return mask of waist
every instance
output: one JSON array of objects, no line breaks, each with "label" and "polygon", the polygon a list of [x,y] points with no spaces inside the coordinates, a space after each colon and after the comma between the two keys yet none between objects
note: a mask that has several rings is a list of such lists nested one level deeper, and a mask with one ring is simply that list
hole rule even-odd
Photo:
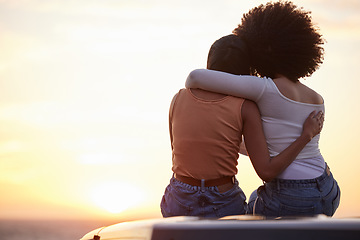
[{"label": "waist", "polygon": [[332,175],[329,167],[326,163],[325,169],[322,174],[318,177],[311,179],[282,179],[278,178],[266,183],[267,184],[271,185],[275,185],[278,187],[294,187],[313,186],[318,186],[322,184],[322,182],[325,182],[325,180],[332,177]]},{"label": "waist", "polygon": [[296,159],[276,178],[285,179],[299,180],[304,179],[314,179],[320,176],[324,173],[324,171],[326,168],[326,164],[324,159],[321,154],[320,155],[314,156],[310,158],[304,159]]},{"label": "waist", "polygon": [[236,183],[235,182],[235,176],[227,176],[219,178],[213,179],[207,179],[209,180],[203,179],[196,179],[191,177],[179,175],[180,174],[174,174],[174,178],[184,183],[194,186],[204,187],[208,187],[219,186],[231,183],[232,184]]}]

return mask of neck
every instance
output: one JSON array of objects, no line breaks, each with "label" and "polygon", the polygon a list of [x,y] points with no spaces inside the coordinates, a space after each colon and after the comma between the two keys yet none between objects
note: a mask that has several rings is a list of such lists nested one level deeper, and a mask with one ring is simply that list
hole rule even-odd
[{"label": "neck", "polygon": [[285,79],[292,82],[297,83],[300,81],[298,79],[294,80],[289,79],[289,78],[282,74],[275,74],[275,79]]}]

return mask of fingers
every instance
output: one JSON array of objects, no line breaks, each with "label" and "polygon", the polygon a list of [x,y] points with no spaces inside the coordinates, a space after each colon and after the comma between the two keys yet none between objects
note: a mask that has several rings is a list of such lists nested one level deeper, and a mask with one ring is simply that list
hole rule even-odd
[{"label": "fingers", "polygon": [[320,131],[322,130],[323,126],[324,119],[324,115],[322,111],[319,111],[314,117],[316,120],[318,122]]},{"label": "fingers", "polygon": [[314,129],[316,133],[316,135],[320,133],[322,131],[324,119],[324,115],[322,111],[320,111],[316,113],[316,111],[312,111],[314,112],[311,112],[308,118],[309,118],[309,120],[313,122],[315,128]]},{"label": "fingers", "polygon": [[321,111],[319,111],[315,116],[315,111],[314,111],[311,113],[309,114],[313,116],[313,117],[318,119],[319,120],[323,118],[324,116],[323,112]]},{"label": "fingers", "polygon": [[316,111],[312,111],[309,115],[309,118],[314,118]]}]

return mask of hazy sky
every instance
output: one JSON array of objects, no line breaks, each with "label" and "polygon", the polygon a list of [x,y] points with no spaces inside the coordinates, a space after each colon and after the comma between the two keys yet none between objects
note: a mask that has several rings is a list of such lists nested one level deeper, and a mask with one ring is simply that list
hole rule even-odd
[{"label": "hazy sky", "polygon": [[[268,1],[232,0],[219,1],[167,0],[92,0],[0,0],[0,131],[0,218],[88,218],[99,217],[119,219],[149,217],[160,217],[159,201],[171,175],[171,155],[168,131],[168,108],[173,95],[183,86],[188,73],[193,69],[205,67],[208,49],[215,40],[230,33],[240,21],[242,14],[259,4]],[[355,182],[360,168],[358,146],[360,114],[357,74],[360,61],[360,0],[300,0],[294,2],[312,12],[313,19],[326,39],[324,63],[314,75],[303,82],[324,96],[326,107],[326,119],[320,142],[322,152],[342,190],[341,204],[335,217],[360,216],[360,192]],[[240,157],[238,179],[247,196],[261,183],[246,157]]]}]

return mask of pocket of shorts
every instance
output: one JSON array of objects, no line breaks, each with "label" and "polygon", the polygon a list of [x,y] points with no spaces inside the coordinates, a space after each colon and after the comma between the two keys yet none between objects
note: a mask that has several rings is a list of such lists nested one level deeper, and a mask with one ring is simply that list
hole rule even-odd
[{"label": "pocket of shorts", "polygon": [[230,201],[220,205],[214,206],[213,209],[215,213],[215,214],[218,218],[231,215],[242,215],[246,213],[247,211],[247,205],[244,199],[243,200],[240,196],[236,196]]},{"label": "pocket of shorts", "polygon": [[293,206],[287,205],[280,203],[279,215],[282,216],[311,216],[315,214],[315,207],[313,206]]},{"label": "pocket of shorts", "polygon": [[328,216],[333,216],[335,212],[339,205],[340,201],[340,194],[341,196],[340,189],[336,181],[334,181],[333,186],[329,194],[323,199],[324,203],[324,214],[326,214]]},{"label": "pocket of shorts", "polygon": [[297,216],[312,216],[316,214],[316,207],[319,202],[321,198],[319,197],[311,197],[309,196],[305,197],[303,192],[302,194],[298,193],[291,193],[294,195],[288,195],[283,193],[277,195],[276,198],[278,200],[279,204],[279,209],[278,216],[290,216],[288,217]]},{"label": "pocket of shorts", "polygon": [[182,216],[190,216],[192,211],[192,207],[188,206],[187,206],[179,201],[176,197],[176,196],[169,192],[168,192],[163,196],[160,206],[161,204],[161,210],[163,217]]}]

